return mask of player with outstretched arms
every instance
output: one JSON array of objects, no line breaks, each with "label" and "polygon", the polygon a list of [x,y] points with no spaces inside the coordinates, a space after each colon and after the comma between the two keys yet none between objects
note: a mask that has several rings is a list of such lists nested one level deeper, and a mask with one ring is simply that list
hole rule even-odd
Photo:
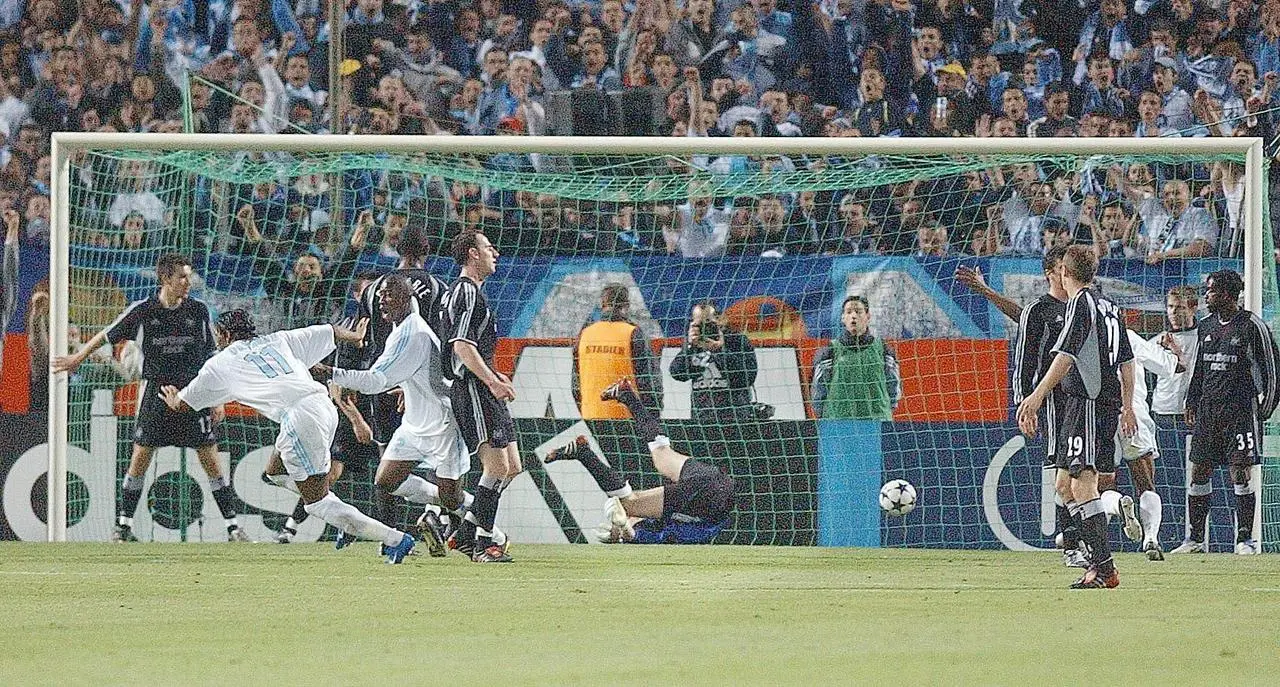
[{"label": "player with outstretched arms", "polygon": [[1252,478],[1254,465],[1261,463],[1262,423],[1272,415],[1277,405],[1277,347],[1268,327],[1258,316],[1238,306],[1238,299],[1244,288],[1242,277],[1232,270],[1222,270],[1208,275],[1206,300],[1210,316],[1199,323],[1198,356],[1186,399],[1186,420],[1193,428],[1191,443],[1192,478],[1188,491],[1188,518],[1191,530],[1189,539],[1171,553],[1202,553],[1207,551],[1206,519],[1209,511],[1213,468],[1228,465],[1236,497],[1237,530],[1235,552],[1244,556],[1262,552],[1253,534],[1257,486]]},{"label": "player with outstretched arms", "polygon": [[[441,304],[448,285],[424,269],[424,261],[429,248],[424,224],[412,223],[404,228],[396,245],[400,258],[395,269],[374,279],[361,293],[358,317],[369,321],[364,348],[364,367],[370,367],[383,354],[398,320],[389,318],[383,309],[382,297],[390,278],[397,277],[405,280],[410,289],[412,311],[435,332],[435,350],[439,351]],[[390,389],[371,397],[371,424],[375,441],[384,451],[401,422],[400,397]],[[392,525],[396,506],[397,490],[408,489],[404,472],[399,468],[389,468],[381,463],[375,478],[376,513],[387,525]],[[460,502],[460,487],[446,485],[441,494],[446,512],[457,509]],[[412,464],[396,461],[393,465],[411,468]],[[433,353],[432,358],[439,359],[439,353]]]},{"label": "player with outstretched arms", "polygon": [[449,360],[444,370],[453,380],[450,394],[452,409],[469,453],[478,454],[483,471],[476,486],[474,502],[454,536],[455,546],[464,553],[470,553],[473,561],[482,563],[511,562],[511,557],[493,541],[493,530],[501,493],[522,470],[516,441],[514,423],[506,406],[515,396],[510,379],[493,368],[497,344],[496,320],[481,289],[484,281],[496,271],[498,250],[483,233],[464,229],[453,241],[453,257],[461,269],[460,277],[450,288],[445,300],[443,325],[448,337],[444,351]]},{"label": "player with outstretched arms", "polygon": [[180,254],[164,254],[157,260],[156,271],[160,286],[156,295],[133,303],[111,324],[99,332],[74,355],[54,357],[51,367],[54,372],[73,372],[103,343],[117,344],[130,339],[137,342],[142,354],[141,377],[131,459],[123,481],[121,502],[112,541],[137,541],[132,530],[134,514],[141,499],[145,473],[157,448],[168,446],[195,448],[200,462],[209,478],[212,494],[225,521],[229,541],[250,541],[237,522],[234,491],[218,463],[218,446],[213,426],[223,418],[221,404],[213,404],[201,412],[177,416],[169,414],[155,393],[162,385],[184,385],[195,377],[217,347],[208,307],[205,303],[189,296],[193,268],[190,259]]},{"label": "player with outstretched arms", "polygon": [[1041,381],[1018,407],[1017,419],[1023,432],[1032,437],[1037,429],[1037,413],[1051,390],[1060,385],[1066,397],[1058,427],[1057,488],[1068,508],[1081,516],[1081,537],[1090,550],[1091,566],[1071,588],[1114,588],[1120,584],[1106,536],[1107,518],[1098,489],[1099,473],[1114,472],[1114,444],[1118,422],[1122,436],[1132,436],[1137,425],[1132,407],[1134,376],[1133,356],[1117,307],[1092,287],[1097,269],[1097,257],[1088,247],[1076,245],[1068,247],[1058,270],[1069,297],[1063,330],[1054,347],[1055,358]]},{"label": "player with outstretched arms", "polygon": [[[372,429],[365,416],[370,412],[371,398],[361,398],[359,394],[331,387],[331,396],[339,411],[339,425],[330,451],[331,465],[329,476],[329,488],[339,480],[347,467],[357,463],[376,465],[380,457],[377,445],[373,440]],[[334,357],[334,367],[360,368],[364,359],[362,348],[364,342],[339,342]],[[309,518],[304,502],[299,498],[293,511],[277,534],[276,541],[282,544],[291,543],[298,532],[299,527]],[[367,287],[378,275],[359,274],[352,285],[352,296],[358,302]],[[282,474],[283,468],[278,454],[274,452],[264,472],[264,479],[269,482],[268,474]],[[345,316],[338,321],[339,326],[353,330],[360,320],[357,316]]]},{"label": "player with outstretched arms", "polygon": [[329,491],[330,449],[338,424],[337,412],[324,385],[312,379],[309,369],[335,350],[336,341],[360,341],[365,335],[363,320],[355,331],[332,325],[318,325],[259,336],[248,312],[237,309],[221,314],[216,325],[217,344],[221,351],[207,361],[192,381],[181,389],[169,384],[161,387],[159,395],[174,413],[183,414],[231,401],[246,404],[280,426],[274,446],[281,458],[285,474],[267,475],[279,486],[287,486],[286,479],[292,481],[305,502],[306,511],[345,532],[382,542],[389,563],[400,563],[414,548],[414,538],[368,517]]},{"label": "player with outstretched arms", "polygon": [[[440,343],[431,327],[413,312],[413,291],[405,275],[392,273],[385,276],[380,296],[380,311],[394,326],[381,355],[369,370],[319,369],[320,375],[330,375],[335,386],[372,395],[397,387],[403,389],[404,415],[382,455],[376,478],[378,484],[397,484],[391,493],[412,503],[424,505],[439,503],[438,487],[410,471],[420,463],[434,471],[437,479],[456,486],[470,468],[470,461],[447,399],[449,393],[441,369]],[[445,543],[437,527],[424,527],[422,533],[427,538],[432,556],[445,556]]]},{"label": "player with outstretched arms", "polygon": [[579,460],[609,498],[605,511],[610,529],[601,540],[607,543],[657,543],[698,544],[711,543],[727,524],[735,501],[734,481],[718,468],[692,458],[673,449],[668,438],[662,432],[657,416],[643,403],[632,378],[623,378],[603,391],[600,399],[618,401],[629,409],[642,439],[646,441],[655,467],[667,482],[664,486],[636,492],[614,467],[607,464],[592,451],[585,437],[580,437],[565,446],[548,453],[544,461]]}]

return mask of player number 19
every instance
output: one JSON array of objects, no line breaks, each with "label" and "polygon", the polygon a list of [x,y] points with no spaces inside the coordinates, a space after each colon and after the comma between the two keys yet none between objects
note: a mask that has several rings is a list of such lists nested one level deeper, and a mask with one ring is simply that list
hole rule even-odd
[{"label": "player number 19", "polygon": [[1075,457],[1083,454],[1083,437],[1079,436],[1073,436],[1068,438],[1067,457]]}]

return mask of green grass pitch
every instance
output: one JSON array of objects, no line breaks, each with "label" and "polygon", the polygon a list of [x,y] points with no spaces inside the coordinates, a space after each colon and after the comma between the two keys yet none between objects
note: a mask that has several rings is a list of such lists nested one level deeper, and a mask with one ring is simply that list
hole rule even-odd
[{"label": "green grass pitch", "polygon": [[883,684],[1126,684],[1141,678],[1159,684],[1280,684],[1280,556],[1191,555],[1153,564],[1135,555],[1120,556],[1121,589],[1075,592],[1064,589],[1074,576],[1053,554],[1027,553],[760,547],[516,546],[514,565],[474,565],[455,554],[444,560],[413,556],[404,566],[382,565],[370,543],[337,553],[329,545],[55,545],[10,543],[0,545],[1,684],[113,685],[578,684]]}]

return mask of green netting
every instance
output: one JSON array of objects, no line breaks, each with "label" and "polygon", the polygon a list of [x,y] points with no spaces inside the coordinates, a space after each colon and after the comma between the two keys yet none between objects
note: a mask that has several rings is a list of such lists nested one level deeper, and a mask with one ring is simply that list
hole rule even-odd
[{"label": "green netting", "polygon": [[[1017,433],[1010,426],[1007,344],[1016,327],[952,277],[958,264],[980,265],[994,288],[1025,304],[1044,291],[1037,254],[1048,242],[1098,240],[1108,290],[1128,310],[1130,326],[1146,336],[1161,331],[1164,291],[1223,266],[1240,268],[1242,207],[1210,193],[1206,207],[1222,236],[1208,257],[1143,267],[1151,236],[1127,227],[1157,224],[1161,218],[1156,183],[1187,181],[1192,198],[1209,185],[1215,164],[1241,165],[1243,156],[1010,156],[626,156],[255,153],[120,150],[90,153],[76,161],[72,174],[72,320],[84,340],[155,287],[153,262],[165,250],[188,252],[196,262],[196,293],[216,311],[249,306],[263,331],[326,322],[350,312],[355,276],[394,265],[399,234],[409,224],[424,224],[432,243],[427,268],[447,280],[455,273],[447,243],[463,226],[483,229],[503,253],[500,271],[486,287],[502,335],[518,342],[504,369],[514,372],[520,395],[512,408],[529,475],[505,496],[500,525],[518,530],[518,541],[585,541],[597,523],[603,495],[583,474],[542,468],[535,455],[585,430],[624,467],[636,487],[661,483],[629,424],[599,420],[576,425],[579,410],[571,391],[569,344],[596,312],[601,286],[615,280],[629,286],[639,327],[656,342],[665,374],[679,352],[692,303],[710,297],[722,308],[726,326],[745,331],[757,346],[758,380],[745,394],[775,411],[768,421],[737,408],[724,417],[692,408],[690,385],[666,376],[662,412],[683,448],[731,472],[738,484],[738,511],[719,541],[786,544],[841,543],[971,547],[1004,546],[981,504],[996,497],[1010,535],[1032,546],[1050,545],[1041,517],[1044,492],[1036,441],[1010,461],[994,497],[982,491],[987,466]],[[816,423],[813,354],[840,331],[840,302],[854,292],[871,300],[872,333],[894,343],[904,379],[893,423]],[[195,458],[171,449],[151,472],[138,530],[144,538],[220,539],[222,524]],[[113,493],[128,462],[132,423],[124,381],[137,370],[103,362],[72,379],[72,443],[90,456],[112,455],[117,469],[105,479]],[[292,497],[259,481],[276,427],[252,415],[234,415],[219,430],[246,525],[257,539],[269,538],[293,507]],[[874,493],[888,477],[906,477],[920,488],[922,506],[906,519],[880,521]],[[114,504],[101,508],[92,478],[72,496],[76,538],[106,538]],[[339,493],[368,509],[370,467],[356,464],[339,484]],[[1268,542],[1275,542],[1280,514],[1274,465],[1269,465],[1263,499]],[[1043,190],[1053,201],[1030,244],[1014,245]],[[1180,500],[1166,497],[1167,542],[1181,536]],[[1264,282],[1269,314],[1277,311],[1274,271],[1269,260]],[[1215,511],[1215,543],[1222,540],[1222,507]],[[100,469],[73,456],[73,472]],[[1123,206],[1119,221],[1104,211],[1115,200]],[[314,521],[302,538],[321,535]],[[1170,472],[1168,488],[1182,489]]]}]

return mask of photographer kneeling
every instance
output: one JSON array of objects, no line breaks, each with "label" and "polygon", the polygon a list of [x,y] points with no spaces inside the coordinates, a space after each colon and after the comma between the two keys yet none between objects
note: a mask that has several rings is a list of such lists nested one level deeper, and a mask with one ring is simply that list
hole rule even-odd
[{"label": "photographer kneeling", "polygon": [[725,422],[764,419],[753,403],[752,389],[757,373],[757,363],[753,348],[747,336],[723,325],[717,307],[709,301],[703,301],[693,307],[686,341],[682,350],[673,360],[670,367],[671,377],[676,380],[692,382],[691,410],[695,419],[707,422]]}]

